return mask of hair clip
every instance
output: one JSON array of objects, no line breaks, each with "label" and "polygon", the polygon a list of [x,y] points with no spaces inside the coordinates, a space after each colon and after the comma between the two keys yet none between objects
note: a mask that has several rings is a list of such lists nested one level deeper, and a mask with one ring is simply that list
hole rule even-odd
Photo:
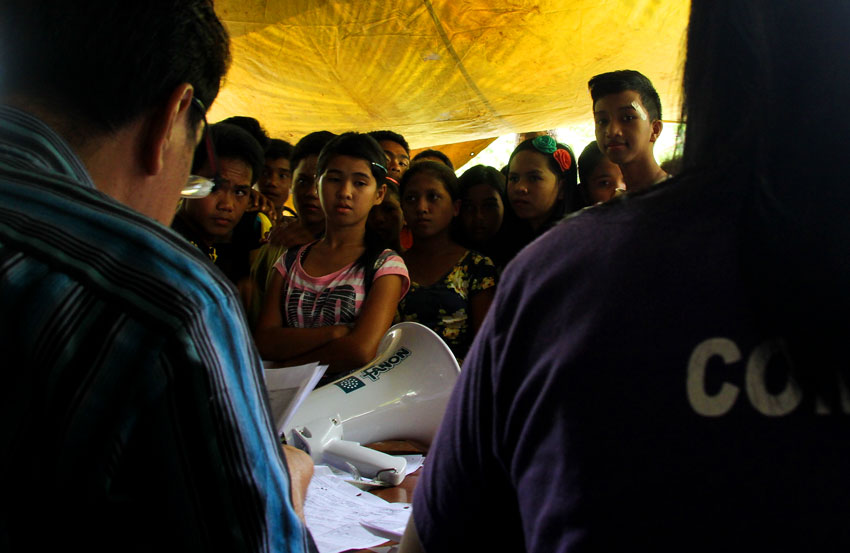
[{"label": "hair clip", "polygon": [[545,154],[553,154],[557,149],[557,143],[554,138],[548,135],[542,135],[538,136],[532,140],[532,145],[539,151]]},{"label": "hair clip", "polygon": [[567,150],[563,149],[557,149],[553,154],[554,159],[559,165],[562,171],[567,171],[571,166],[572,161],[570,154]]},{"label": "hair clip", "polygon": [[388,172],[388,170],[382,165],[376,162],[371,162],[373,166],[374,166],[380,169],[384,174],[385,176]]}]

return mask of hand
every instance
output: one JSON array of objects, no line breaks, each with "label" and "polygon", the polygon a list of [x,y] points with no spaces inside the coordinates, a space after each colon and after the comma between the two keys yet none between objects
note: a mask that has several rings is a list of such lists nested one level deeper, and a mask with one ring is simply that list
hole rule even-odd
[{"label": "hand", "polygon": [[291,493],[294,508],[298,516],[304,521],[304,503],[306,496],[308,487],[314,471],[312,458],[304,452],[298,449],[288,445],[282,445],[283,451],[289,469]]},{"label": "hand", "polygon": [[301,224],[299,220],[293,217],[283,217],[272,229],[269,233],[268,240],[273,246],[282,246],[288,249],[306,244],[315,240],[315,236]]},{"label": "hand", "polygon": [[260,212],[266,215],[273,224],[275,223],[278,217],[277,210],[272,202],[260,192],[252,188],[250,191],[249,200],[249,205],[245,212]]}]

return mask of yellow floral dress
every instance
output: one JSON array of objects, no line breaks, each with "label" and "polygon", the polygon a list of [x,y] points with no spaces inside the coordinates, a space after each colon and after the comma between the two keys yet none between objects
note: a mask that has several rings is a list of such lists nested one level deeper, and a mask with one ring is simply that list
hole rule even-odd
[{"label": "yellow floral dress", "polygon": [[423,286],[416,282],[411,282],[411,288],[399,304],[398,319],[402,321],[414,321],[430,328],[444,340],[461,364],[471,344],[474,334],[469,319],[469,301],[475,294],[496,286],[496,267],[490,258],[473,251],[467,251],[455,265],[440,279],[430,286]]}]

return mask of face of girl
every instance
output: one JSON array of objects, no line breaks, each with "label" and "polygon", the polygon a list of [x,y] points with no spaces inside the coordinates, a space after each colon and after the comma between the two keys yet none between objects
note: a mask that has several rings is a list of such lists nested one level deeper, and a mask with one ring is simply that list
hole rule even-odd
[{"label": "face of girl", "polygon": [[510,205],[518,217],[529,222],[533,228],[538,228],[547,220],[561,195],[558,177],[550,170],[546,157],[542,154],[534,151],[524,150],[515,155],[511,161],[507,182],[507,193]]},{"label": "face of girl", "polygon": [[490,185],[482,183],[469,187],[462,200],[460,215],[465,234],[475,243],[483,243],[493,238],[500,228],[502,223],[504,212],[504,206],[500,194]]},{"label": "face of girl", "polygon": [[372,207],[382,202],[385,190],[384,184],[379,189],[368,162],[362,159],[345,155],[336,155],[330,159],[326,168],[319,180],[319,193],[328,228],[333,226],[340,227],[364,224]]},{"label": "face of girl", "polygon": [[588,193],[593,204],[607,201],[613,198],[618,188],[625,189],[625,185],[620,167],[604,157],[598,164],[590,176],[587,186]]},{"label": "face of girl", "polygon": [[405,220],[414,236],[421,238],[431,237],[443,232],[447,232],[454,216],[458,215],[460,201],[453,201],[448,191],[442,181],[426,173],[418,173],[406,183],[402,196],[402,208]]}]

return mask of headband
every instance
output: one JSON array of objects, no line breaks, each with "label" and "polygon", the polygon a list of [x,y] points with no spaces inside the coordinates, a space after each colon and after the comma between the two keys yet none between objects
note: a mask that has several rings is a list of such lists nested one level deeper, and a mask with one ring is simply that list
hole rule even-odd
[{"label": "headband", "polygon": [[532,141],[532,145],[540,152],[548,155],[552,155],[555,160],[558,164],[562,172],[568,170],[572,164],[571,154],[566,149],[560,148],[554,138],[548,135],[536,136]]},{"label": "headband", "polygon": [[388,174],[386,167],[376,162],[371,162],[372,166],[379,169],[384,177]]}]

